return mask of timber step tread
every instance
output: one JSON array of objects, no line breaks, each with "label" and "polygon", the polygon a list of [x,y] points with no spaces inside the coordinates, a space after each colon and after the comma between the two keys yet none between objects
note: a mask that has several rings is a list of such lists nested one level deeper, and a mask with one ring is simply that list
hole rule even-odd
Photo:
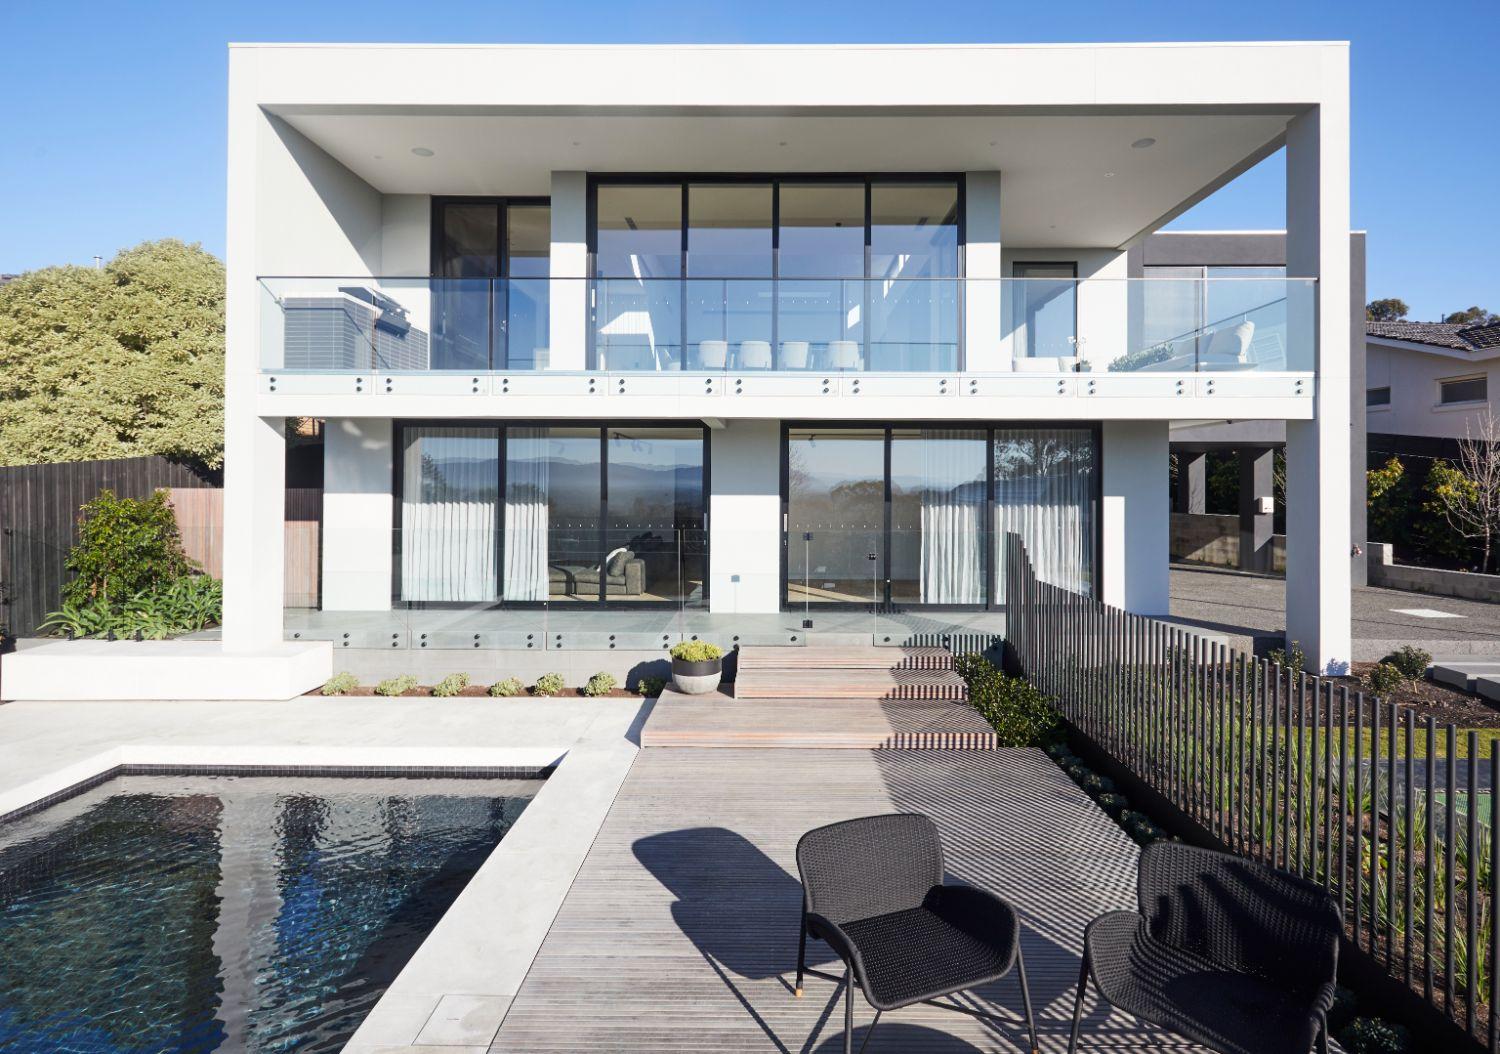
[{"label": "timber step tread", "polygon": [[660,698],[642,733],[642,747],[707,747],[730,748],[985,750],[997,748],[997,735],[970,707],[950,702],[942,706],[888,702],[833,700],[805,701],[796,707],[737,702],[717,697],[709,701],[669,695]]},{"label": "timber step tread", "polygon": [[737,658],[737,670],[884,670],[899,669],[942,670],[953,669],[954,658],[948,650],[941,648],[872,647],[856,648],[809,648],[799,649],[756,647],[742,647]]},{"label": "timber step tread", "polygon": [[776,675],[748,676],[741,672],[734,683],[734,697],[744,699],[771,698],[799,698],[897,700],[943,700],[962,701],[967,697],[964,683],[950,671],[859,671],[859,676],[850,676],[848,671],[780,671]]}]

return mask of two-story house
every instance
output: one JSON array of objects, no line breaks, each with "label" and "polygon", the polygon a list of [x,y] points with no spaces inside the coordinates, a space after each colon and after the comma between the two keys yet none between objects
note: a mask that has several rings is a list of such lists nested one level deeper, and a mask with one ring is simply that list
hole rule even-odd
[{"label": "two-story house", "polygon": [[[1349,81],[1343,42],[1042,46],[530,46],[236,45],[230,50],[224,655],[268,654],[287,637],[365,648],[546,649],[522,615],[544,609],[599,650],[639,646],[637,612],[700,612],[725,629],[778,615],[817,629],[844,611],[906,612],[942,618],[1002,608],[1004,536],[1018,532],[1042,576],[1137,613],[1168,612],[1168,454],[1173,421],[1284,421],[1289,490],[1287,627],[1322,670],[1349,659]],[[1164,224],[1280,147],[1286,149],[1285,273],[1131,278],[1126,254]],[[282,513],[287,421],[322,419],[326,454],[317,612],[285,609]]]}]

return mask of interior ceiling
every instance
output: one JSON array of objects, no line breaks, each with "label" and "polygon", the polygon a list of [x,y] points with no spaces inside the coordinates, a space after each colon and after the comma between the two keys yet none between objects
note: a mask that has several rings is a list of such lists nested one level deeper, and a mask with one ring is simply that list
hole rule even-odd
[{"label": "interior ceiling", "polygon": [[[806,116],[802,115],[494,115],[287,113],[285,120],[382,193],[470,195],[547,195],[552,170],[653,173],[729,172],[1002,171],[1002,241],[1018,247],[1119,246],[1264,151],[1285,130],[1285,114],[959,115]],[[1134,149],[1131,143],[1147,137],[1157,140],[1149,149]],[[430,149],[431,157],[415,156],[412,148]]]}]

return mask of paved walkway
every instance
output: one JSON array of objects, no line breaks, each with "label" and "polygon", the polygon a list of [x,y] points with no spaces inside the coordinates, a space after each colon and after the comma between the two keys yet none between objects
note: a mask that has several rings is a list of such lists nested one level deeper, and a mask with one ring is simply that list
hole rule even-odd
[{"label": "paved walkway", "polygon": [[[1103,911],[1134,904],[1135,847],[1040,751],[767,750],[646,748],[639,753],[490,1050],[507,1054],[590,1051],[841,1051],[842,1012],[832,983],[810,978],[803,1000],[792,998],[801,893],[793,856],[797,838],[807,829],[841,819],[889,811],[916,810],[932,815],[942,830],[951,878],[994,890],[1016,904],[1025,921],[1024,949],[1044,1051],[1065,1050],[1084,922]],[[1018,989],[1012,976],[966,999],[1012,1019],[1011,1029],[926,1006],[885,1015],[868,1050],[959,1053],[1024,1050]],[[1092,1006],[1086,1023],[1090,1050],[1192,1049]],[[861,1033],[874,1014],[856,997],[856,1023]],[[809,958],[829,969],[828,949],[814,942]]]},{"label": "paved walkway", "polygon": [[[1436,654],[1500,647],[1500,605],[1373,587],[1357,587],[1351,592],[1352,626],[1356,661],[1374,661],[1403,643],[1421,643]],[[1284,579],[1217,569],[1177,566],[1172,567],[1170,584],[1172,617],[1179,623],[1238,638],[1237,646],[1256,636],[1282,635],[1285,625],[1285,584]]]}]

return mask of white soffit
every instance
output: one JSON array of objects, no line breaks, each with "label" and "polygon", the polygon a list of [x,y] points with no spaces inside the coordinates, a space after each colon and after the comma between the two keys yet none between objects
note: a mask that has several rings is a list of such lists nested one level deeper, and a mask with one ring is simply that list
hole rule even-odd
[{"label": "white soffit", "polygon": [[[441,109],[396,113],[307,111],[294,106],[273,106],[286,121],[383,194],[547,195],[552,170],[652,173],[729,172],[1002,171],[1003,240],[1018,247],[1118,246],[1275,147],[1288,121],[1285,113],[1097,114],[898,113],[881,115],[734,114],[692,115],[662,113],[456,114]],[[1133,149],[1131,143],[1147,137],[1157,140],[1150,149]],[[415,156],[414,146],[432,150],[432,156]]]}]

